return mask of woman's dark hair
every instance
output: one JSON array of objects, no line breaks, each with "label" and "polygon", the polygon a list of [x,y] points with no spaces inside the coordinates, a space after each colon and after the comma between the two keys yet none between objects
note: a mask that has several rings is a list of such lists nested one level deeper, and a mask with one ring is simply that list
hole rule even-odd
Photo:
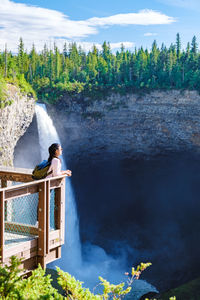
[{"label": "woman's dark hair", "polygon": [[49,151],[49,155],[48,162],[51,162],[54,157],[56,157],[55,154],[56,150],[58,150],[60,146],[60,144],[56,143],[55,143],[51,145],[48,150]]}]

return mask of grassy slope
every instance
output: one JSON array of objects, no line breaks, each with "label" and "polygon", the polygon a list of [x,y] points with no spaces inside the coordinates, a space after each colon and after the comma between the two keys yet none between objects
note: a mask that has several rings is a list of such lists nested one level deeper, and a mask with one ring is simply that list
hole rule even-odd
[{"label": "grassy slope", "polygon": [[196,279],[191,281],[174,289],[170,290],[169,291],[164,293],[158,298],[156,299],[169,300],[170,297],[176,296],[176,300],[200,300],[200,278],[198,278]]}]

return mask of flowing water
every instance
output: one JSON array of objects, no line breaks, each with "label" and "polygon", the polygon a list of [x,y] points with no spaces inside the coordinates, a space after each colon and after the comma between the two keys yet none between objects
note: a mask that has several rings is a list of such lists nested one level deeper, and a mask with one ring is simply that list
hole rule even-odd
[{"label": "flowing water", "polygon": [[[79,267],[81,263],[81,246],[79,234],[79,224],[76,211],[76,205],[72,188],[71,183],[69,178],[66,178],[66,210],[65,214],[66,218],[65,223],[66,221],[66,228],[71,230],[66,230],[65,243],[62,249],[62,259],[68,267],[67,267],[70,272],[75,268]],[[56,143],[60,143],[59,137],[50,117],[48,115],[46,110],[46,106],[43,104],[37,104],[36,107],[36,113],[38,129],[41,155],[42,160],[48,159],[48,149],[51,144]],[[62,167],[65,171],[67,168],[66,164],[64,160],[62,160]]]},{"label": "flowing water", "polygon": [[[127,264],[124,256],[114,258],[108,255],[101,247],[87,243],[87,245],[81,245],[79,233],[79,221],[77,216],[76,205],[70,179],[66,177],[66,210],[65,214],[66,218],[65,240],[65,244],[62,248],[62,258],[53,264],[59,266],[65,271],[67,271],[76,277],[77,279],[82,280],[91,288],[95,286],[98,282],[98,276],[102,276],[113,283],[118,283],[127,279],[124,274],[127,269]],[[42,159],[47,159],[48,155],[48,147],[53,143],[60,143],[60,140],[55,128],[50,117],[48,116],[45,105],[39,103],[36,107],[36,113],[40,147],[41,155]],[[134,282],[133,291],[133,295],[128,299],[139,299],[139,297],[151,291],[158,291],[151,285],[143,280],[138,280]],[[62,159],[62,165],[63,169],[67,169],[66,163]]]}]

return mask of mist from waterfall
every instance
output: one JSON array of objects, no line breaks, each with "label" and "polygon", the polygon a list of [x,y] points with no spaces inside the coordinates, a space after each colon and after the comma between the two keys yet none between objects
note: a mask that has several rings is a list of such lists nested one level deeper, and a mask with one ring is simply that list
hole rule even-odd
[{"label": "mist from waterfall", "polygon": [[[68,269],[70,271],[80,266],[82,261],[81,256],[81,246],[79,232],[79,222],[77,216],[76,209],[76,205],[72,188],[71,183],[69,178],[66,178],[66,207],[65,216],[66,228],[71,230],[65,230],[65,244],[62,248],[62,260],[65,261]],[[57,143],[61,144],[59,137],[50,117],[48,115],[46,110],[46,106],[43,104],[36,104],[36,113],[38,130],[39,136],[39,140],[41,156],[42,160],[47,159],[49,155],[48,150],[49,146],[54,143]],[[67,168],[65,161],[62,158],[62,167],[65,171]]]},{"label": "mist from waterfall", "polygon": [[[71,183],[69,178],[66,178],[66,191],[65,232],[65,244],[62,248],[62,258],[50,265],[61,267],[59,268],[70,273],[80,280],[84,281],[87,287],[94,288],[99,281],[97,276],[101,276],[115,284],[127,280],[127,278],[124,274],[127,270],[126,254],[125,250],[120,257],[114,258],[110,256],[100,247],[96,245],[92,245],[89,243],[81,246],[79,231],[79,222],[76,209],[76,204]],[[48,148],[53,143],[60,143],[59,137],[50,117],[48,116],[45,105],[41,104],[36,104],[36,113],[40,147],[41,155],[42,159],[48,159]],[[139,299],[142,295],[151,291],[158,291],[151,285],[143,280],[138,280],[134,282],[133,290],[134,294],[128,299]],[[62,169],[67,169],[66,162],[62,159]]]}]

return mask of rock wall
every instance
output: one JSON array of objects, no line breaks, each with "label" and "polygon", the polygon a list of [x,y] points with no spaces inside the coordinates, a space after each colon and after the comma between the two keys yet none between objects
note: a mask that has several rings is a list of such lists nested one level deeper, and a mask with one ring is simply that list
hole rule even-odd
[{"label": "rock wall", "polygon": [[34,105],[35,101],[33,98],[29,98],[21,94],[18,88],[10,84],[8,86],[8,100],[13,100],[13,104],[4,108],[5,109],[0,109],[0,165],[5,166],[13,166],[13,159],[14,149],[16,144],[19,139],[25,132],[32,120],[34,113]]},{"label": "rock wall", "polygon": [[89,155],[96,157],[103,152],[110,154],[124,154],[129,157],[136,156],[144,156],[155,155],[166,152],[179,151],[194,151],[198,153],[200,149],[200,95],[195,91],[174,91],[155,91],[148,94],[141,95],[137,94],[129,94],[125,95],[113,94],[103,99],[95,99],[79,97],[75,99],[65,96],[55,107],[49,106],[48,109],[59,132],[62,142],[69,149],[68,154],[75,155],[77,159]]}]

